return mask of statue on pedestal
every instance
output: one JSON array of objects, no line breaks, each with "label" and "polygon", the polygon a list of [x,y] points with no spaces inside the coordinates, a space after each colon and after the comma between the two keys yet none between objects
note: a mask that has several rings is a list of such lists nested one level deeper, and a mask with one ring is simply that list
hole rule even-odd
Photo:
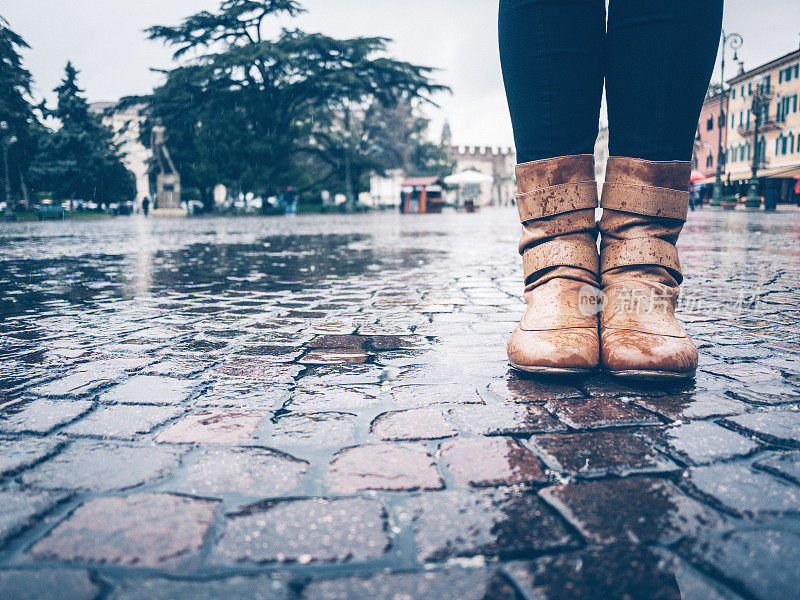
[{"label": "statue on pedestal", "polygon": [[151,131],[150,147],[158,167],[158,172],[156,176],[156,208],[160,210],[167,209],[182,209],[181,200],[181,189],[180,176],[175,167],[166,144],[166,130],[159,117]]}]

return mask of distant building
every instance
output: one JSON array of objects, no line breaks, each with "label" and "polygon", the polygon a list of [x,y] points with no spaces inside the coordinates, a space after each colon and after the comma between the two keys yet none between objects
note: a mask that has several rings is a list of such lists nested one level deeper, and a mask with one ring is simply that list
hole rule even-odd
[{"label": "distant building", "polygon": [[[724,176],[734,182],[744,182],[750,179],[754,153],[760,153],[758,176],[764,181],[763,195],[776,201],[791,202],[797,200],[794,189],[800,169],[800,48],[752,69],[746,71],[741,62],[738,74],[727,81],[729,86],[728,97],[729,108],[726,114],[725,149],[725,167]],[[759,127],[759,140],[754,141],[755,117],[751,110],[753,96],[761,85],[768,97],[768,104]],[[698,167],[709,176],[703,183],[711,183],[714,177],[714,169],[704,166],[707,162],[715,166],[715,153],[697,151]],[[714,104],[707,100],[698,128],[701,134],[709,125],[708,117]],[[713,141],[711,150],[716,150],[716,141]]]},{"label": "distant building", "polygon": [[481,195],[485,199],[484,203],[490,203],[496,205],[510,205],[516,193],[515,171],[516,159],[516,152],[510,148],[468,147],[451,146],[449,151],[456,163],[455,173],[470,170],[477,171],[493,178],[493,183],[481,184]]},{"label": "distant building", "polygon": [[[701,111],[695,143],[693,158],[693,168],[708,177],[716,177],[717,159],[719,144],[720,127],[719,126],[721,112],[724,125],[728,123],[728,102],[726,97],[723,107],[723,99],[720,93],[706,98]],[[727,139],[728,127],[722,126],[722,145],[723,149],[727,147]]]},{"label": "distant building", "polygon": [[140,129],[146,118],[141,113],[141,106],[135,106],[122,110],[109,112],[118,105],[114,102],[95,102],[90,105],[90,109],[94,114],[102,115],[104,124],[115,132],[117,141],[123,154],[123,161],[125,165],[136,177],[136,205],[140,207],[142,199],[146,196],[152,198],[150,191],[149,164],[151,153],[140,141]]}]

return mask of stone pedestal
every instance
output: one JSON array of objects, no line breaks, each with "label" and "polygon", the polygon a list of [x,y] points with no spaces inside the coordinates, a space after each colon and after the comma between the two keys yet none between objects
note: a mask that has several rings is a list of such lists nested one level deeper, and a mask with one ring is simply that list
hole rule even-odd
[{"label": "stone pedestal", "polygon": [[164,174],[158,174],[156,178],[157,196],[157,200],[156,209],[152,211],[154,216],[187,216],[187,211],[181,200],[181,188],[180,175],[166,173]]}]

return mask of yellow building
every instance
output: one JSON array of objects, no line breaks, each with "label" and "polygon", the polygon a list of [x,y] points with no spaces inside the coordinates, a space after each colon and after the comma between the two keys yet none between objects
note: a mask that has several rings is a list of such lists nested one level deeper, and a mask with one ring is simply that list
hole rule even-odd
[{"label": "yellow building", "polygon": [[750,178],[755,149],[755,119],[752,109],[753,96],[761,88],[766,94],[768,104],[759,127],[759,143],[760,161],[758,174],[763,180],[761,194],[768,201],[793,202],[797,200],[794,190],[796,182],[795,175],[800,177],[800,49],[745,72],[740,63],[740,73],[729,81],[729,108],[727,119],[726,175],[733,182],[743,182]]}]

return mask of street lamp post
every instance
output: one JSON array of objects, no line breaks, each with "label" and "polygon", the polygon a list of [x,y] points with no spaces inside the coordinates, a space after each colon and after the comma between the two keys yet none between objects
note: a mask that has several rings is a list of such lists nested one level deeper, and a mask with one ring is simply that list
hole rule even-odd
[{"label": "street lamp post", "polygon": [[734,52],[734,60],[738,59],[737,51],[743,44],[743,39],[741,35],[737,33],[726,34],[724,30],[722,31],[721,70],[720,109],[718,124],[718,150],[716,164],[716,176],[711,204],[713,206],[720,206],[722,195],[722,168],[725,155],[723,145],[723,130],[727,128],[727,120],[725,110],[725,101],[727,96],[724,73],[725,67],[725,50],[728,45]]},{"label": "street lamp post", "polygon": [[753,146],[754,150],[751,168],[751,179],[745,203],[746,208],[760,208],[761,204],[761,198],[759,193],[760,185],[760,181],[758,177],[758,171],[761,165],[761,159],[762,153],[759,135],[765,114],[768,114],[768,108],[770,96],[770,92],[765,81],[761,81],[756,86],[751,103],[751,112],[754,117],[754,141]]}]

